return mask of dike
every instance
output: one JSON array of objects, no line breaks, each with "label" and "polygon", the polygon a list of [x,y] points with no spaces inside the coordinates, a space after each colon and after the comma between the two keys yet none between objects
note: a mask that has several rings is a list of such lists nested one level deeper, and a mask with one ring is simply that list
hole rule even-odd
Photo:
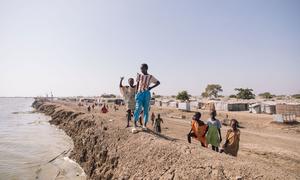
[{"label": "dike", "polygon": [[65,131],[74,141],[74,148],[71,153],[70,158],[76,161],[84,170],[87,175],[88,179],[179,179],[247,179],[283,179],[288,174],[284,173],[278,174],[275,169],[269,169],[269,167],[263,167],[255,162],[249,162],[222,154],[215,153],[208,149],[200,147],[198,144],[189,144],[182,140],[178,140],[151,132],[141,132],[137,134],[132,134],[129,129],[121,128],[122,127],[117,120],[112,122],[109,118],[105,117],[100,114],[89,114],[79,110],[73,106],[57,102],[49,102],[41,100],[36,100],[32,105],[37,111],[52,117],[50,123],[57,126]]}]

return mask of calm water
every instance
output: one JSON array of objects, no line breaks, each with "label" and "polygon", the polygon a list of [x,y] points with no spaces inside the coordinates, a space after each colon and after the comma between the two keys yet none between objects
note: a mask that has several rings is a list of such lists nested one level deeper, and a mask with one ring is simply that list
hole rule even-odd
[{"label": "calm water", "polygon": [[69,149],[70,151],[73,147],[73,141],[64,132],[49,124],[49,120],[50,118],[39,113],[33,113],[34,109],[30,107],[34,99],[28,98],[0,98],[0,180],[21,179],[21,180],[32,179],[85,179],[84,173],[79,165],[67,158]]}]

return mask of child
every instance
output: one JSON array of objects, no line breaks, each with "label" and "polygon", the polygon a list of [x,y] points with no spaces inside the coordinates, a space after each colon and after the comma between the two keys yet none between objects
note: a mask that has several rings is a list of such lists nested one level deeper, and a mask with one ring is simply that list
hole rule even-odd
[{"label": "child", "polygon": [[212,146],[212,150],[218,152],[219,152],[219,147],[221,140],[222,142],[221,130],[220,132],[221,126],[221,125],[220,121],[216,119],[216,111],[212,111],[210,114],[211,118],[207,121],[208,128],[207,137],[206,135],[207,144],[211,144]]},{"label": "child", "polygon": [[224,152],[227,154],[231,155],[236,157],[238,153],[239,148],[240,134],[240,130],[238,128],[238,121],[236,119],[232,119],[231,121],[231,125],[232,129],[229,129],[227,132],[225,144],[224,143],[222,150],[221,148],[221,153]]},{"label": "child", "polygon": [[128,81],[129,86],[123,86],[123,83],[124,77],[121,77],[119,88],[120,87],[121,94],[123,95],[127,108],[127,127],[131,127],[130,126],[129,122],[131,121],[132,112],[133,113],[135,109],[135,104],[136,86],[134,84],[134,80],[133,78],[129,78]]},{"label": "child", "polygon": [[91,112],[91,106],[88,106],[87,110],[89,111],[87,112]]},{"label": "child", "polygon": [[155,115],[153,111],[151,117],[152,127],[154,127]]},{"label": "child", "polygon": [[126,113],[127,124],[126,128],[130,127],[129,121],[130,123],[132,115],[132,112],[129,108],[126,112],[127,114]]},{"label": "child", "polygon": [[202,147],[207,147],[206,137],[205,136],[208,130],[208,126],[202,121],[200,120],[201,116],[201,113],[197,111],[193,117],[191,131],[189,134],[189,136],[195,138],[201,142]]},{"label": "child", "polygon": [[105,104],[104,104],[101,110],[101,112],[105,114],[106,113],[108,112],[108,106],[107,108]]},{"label": "child", "polygon": [[[144,109],[144,121],[143,130],[147,130],[147,124],[149,116],[149,110],[151,95],[150,91],[154,88],[161,84],[160,83],[153,75],[148,74],[148,65],[146,64],[142,64],[141,66],[141,70],[142,74],[138,74],[137,77],[137,87],[136,102],[136,106],[134,115],[134,119],[135,123],[134,122],[134,127],[132,130],[133,134],[137,132],[136,127],[137,127],[136,122],[138,121],[141,110]],[[153,86],[149,86],[152,84],[154,84]]]},{"label": "child", "polygon": [[114,108],[115,113],[118,109],[116,105],[113,106]]},{"label": "child", "polygon": [[160,114],[158,114],[158,118],[156,120],[155,118],[154,126],[155,130],[157,133],[161,133],[161,123],[163,123],[163,119],[161,119]]}]

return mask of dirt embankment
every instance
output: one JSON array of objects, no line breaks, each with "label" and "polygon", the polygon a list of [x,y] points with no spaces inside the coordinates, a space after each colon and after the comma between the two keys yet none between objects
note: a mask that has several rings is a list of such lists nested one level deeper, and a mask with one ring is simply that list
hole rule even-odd
[{"label": "dirt embankment", "polygon": [[297,175],[286,172],[282,169],[270,166],[263,165],[255,161],[242,161],[239,159],[222,154],[215,153],[208,149],[200,147],[199,144],[189,144],[173,138],[156,134],[151,131],[147,132],[141,132],[137,134],[131,134],[129,129],[124,129],[122,120],[111,116],[86,113],[66,104],[36,101],[33,105],[37,110],[46,114],[52,117],[51,123],[63,129],[74,141],[74,148],[71,154],[71,158],[78,162],[85,171],[89,179],[287,179],[295,179],[299,178]]}]

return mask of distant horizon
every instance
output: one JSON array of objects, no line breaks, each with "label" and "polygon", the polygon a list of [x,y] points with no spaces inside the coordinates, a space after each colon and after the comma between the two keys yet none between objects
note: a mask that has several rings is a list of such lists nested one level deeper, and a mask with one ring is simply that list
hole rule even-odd
[{"label": "distant horizon", "polygon": [[[53,96],[55,98],[60,98],[77,97],[100,97],[101,95],[108,94],[116,95],[118,97],[122,96],[120,94],[108,93],[103,93],[105,94],[97,95],[90,95],[84,96],[80,95],[68,96]],[[46,96],[46,95],[44,96],[0,96],[0,98],[33,98],[40,97],[45,98]],[[300,93],[290,94],[280,94],[278,95],[270,93],[273,95],[275,95],[275,97],[284,96],[291,96],[299,94]],[[177,94],[169,95],[155,94],[163,97],[166,97],[177,96]],[[205,99],[205,97],[203,97],[200,95],[195,95],[189,94],[193,97],[201,97]],[[225,97],[229,97],[231,95],[225,95],[219,94],[219,95],[218,99],[219,98],[223,96]],[[260,93],[258,94],[254,94],[256,95],[255,98],[260,97],[259,95]],[[49,99],[51,96],[48,96]]]},{"label": "distant horizon", "polygon": [[300,20],[300,1],[288,0],[284,1],[276,0],[271,2],[267,1],[254,0],[236,1],[232,0],[219,2],[193,0],[186,2],[177,0],[171,1],[102,1],[92,0],[87,2],[73,1],[3,0],[0,4],[0,96],[44,96],[52,91],[56,97],[100,95],[107,92],[119,95],[119,85],[120,77],[125,76],[124,85],[129,77],[135,78],[139,70],[141,63],[147,63],[149,67],[149,73],[154,75],[162,84],[153,90],[156,94],[167,95],[175,95],[180,91],[186,90],[193,95],[200,95],[208,84],[220,84],[224,90],[221,94],[227,95],[235,94],[234,88],[252,88],[255,94],[267,92],[278,95],[285,94],[291,95],[300,93]]}]

